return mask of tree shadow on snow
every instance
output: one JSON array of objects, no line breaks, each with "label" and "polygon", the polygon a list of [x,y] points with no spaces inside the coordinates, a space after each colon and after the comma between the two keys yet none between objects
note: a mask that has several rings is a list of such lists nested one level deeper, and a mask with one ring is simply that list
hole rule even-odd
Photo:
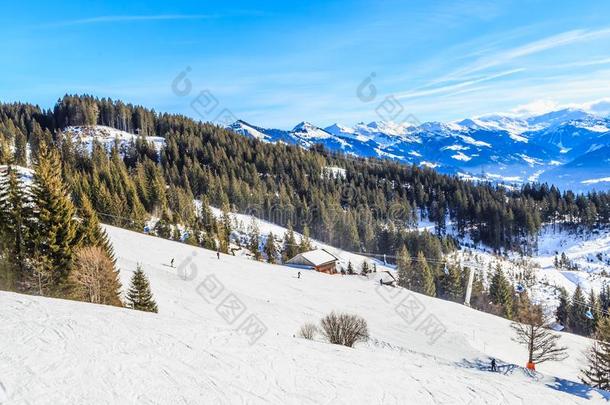
[{"label": "tree shadow on snow", "polygon": [[[509,375],[515,372],[520,372],[525,375],[538,381],[545,380],[546,386],[552,389],[580,397],[584,399],[603,398],[610,403],[610,392],[588,386],[584,384],[555,377],[545,376],[534,371],[508,363],[504,363],[496,359],[497,365],[497,373],[505,375]],[[461,367],[475,369],[482,371],[491,372],[491,358],[484,358],[471,360],[464,359],[456,364]]]},{"label": "tree shadow on snow", "polygon": [[[477,359],[471,360],[463,359],[461,362],[457,363],[460,367],[477,369],[481,371],[486,371],[491,372],[491,358],[486,359]],[[494,372],[506,375],[511,374],[518,366],[508,363],[503,363],[496,359],[497,364],[496,367],[497,371]]]},{"label": "tree shadow on snow", "polygon": [[553,383],[545,384],[549,387],[556,390],[570,394],[586,399],[593,399],[593,393],[597,393],[601,397],[607,401],[610,401],[610,392],[588,386],[584,384],[558,378],[554,378]]}]

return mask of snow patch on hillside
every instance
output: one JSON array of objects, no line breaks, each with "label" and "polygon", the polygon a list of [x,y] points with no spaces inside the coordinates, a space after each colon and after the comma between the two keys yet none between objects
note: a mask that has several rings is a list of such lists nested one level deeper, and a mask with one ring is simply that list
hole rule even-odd
[{"label": "snow patch on hillside", "polygon": [[346,169],[340,167],[332,166],[327,166],[323,168],[323,177],[341,179],[345,179],[346,177]]},{"label": "snow patch on hillside", "polygon": [[[34,174],[34,170],[29,168],[24,167],[15,165],[10,166],[16,171],[19,177],[22,182],[23,187],[26,188],[30,186],[32,182]],[[4,174],[9,166],[6,165],[0,165],[0,173]]]},{"label": "snow patch on hillside", "polygon": [[[100,142],[107,150],[111,149],[117,141],[120,147],[124,147],[138,139],[139,135],[130,133],[106,126],[95,125],[93,126],[71,126],[64,129],[64,133],[72,135],[75,140],[83,145],[87,151],[91,152],[94,141]],[[157,136],[145,136],[144,139],[153,145],[158,153],[165,145],[165,138]]]},{"label": "snow patch on hillside", "polygon": [[[548,224],[542,231],[539,238],[539,250],[534,260],[541,268],[541,272],[556,281],[560,285],[571,292],[579,285],[586,291],[593,289],[598,292],[603,283],[610,283],[610,229],[600,230],[589,232],[560,230]],[[571,262],[578,266],[579,271],[565,271],[555,268],[554,263],[555,255],[560,257],[563,252]]]}]

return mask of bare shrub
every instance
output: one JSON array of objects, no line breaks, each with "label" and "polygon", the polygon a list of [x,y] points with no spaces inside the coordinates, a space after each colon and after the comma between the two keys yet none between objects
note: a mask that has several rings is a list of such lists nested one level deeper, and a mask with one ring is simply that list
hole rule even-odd
[{"label": "bare shrub", "polygon": [[71,294],[74,299],[93,303],[119,306],[123,306],[119,296],[121,286],[119,279],[118,273],[115,269],[113,263],[103,249],[93,246],[80,248],[76,251],[75,260],[68,279],[71,289]]},{"label": "bare shrub", "polygon": [[343,345],[352,348],[355,343],[368,340],[368,330],[367,323],[365,319],[357,315],[342,313],[337,313],[333,311],[321,320],[321,327],[323,335],[327,338],[330,343]]},{"label": "bare shrub", "polygon": [[318,331],[318,329],[316,325],[312,323],[306,323],[301,326],[301,327],[298,332],[299,337],[311,340],[314,338]]}]

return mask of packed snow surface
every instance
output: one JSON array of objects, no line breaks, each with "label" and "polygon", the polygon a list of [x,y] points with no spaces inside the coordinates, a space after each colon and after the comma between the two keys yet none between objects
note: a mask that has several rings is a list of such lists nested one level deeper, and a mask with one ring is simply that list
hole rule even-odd
[{"label": "packed snow surface", "polygon": [[[113,227],[105,227],[114,245],[124,287],[139,262],[149,277],[159,308],[158,314],[4,292],[0,293],[0,402],[13,404],[202,403],[345,404],[469,404],[532,403],[549,404],[602,403],[604,394],[575,383],[582,360],[582,351],[591,343],[588,339],[563,333],[561,341],[569,347],[570,358],[562,363],[545,363],[539,367],[540,374],[530,375],[518,366],[526,363],[525,349],[511,340],[512,332],[506,320],[458,305],[378,284],[378,276],[331,276],[307,270],[297,279],[297,269],[222,254],[219,260],[214,252]],[[368,321],[371,341],[348,348],[327,343],[319,337],[312,341],[294,336],[304,322],[315,322],[334,309],[362,315]],[[490,355],[498,359],[501,373],[487,371]],[[404,310],[407,303],[414,303],[419,309],[410,315]],[[173,257],[178,268],[169,267]],[[260,328],[243,328],[259,323]]]}]

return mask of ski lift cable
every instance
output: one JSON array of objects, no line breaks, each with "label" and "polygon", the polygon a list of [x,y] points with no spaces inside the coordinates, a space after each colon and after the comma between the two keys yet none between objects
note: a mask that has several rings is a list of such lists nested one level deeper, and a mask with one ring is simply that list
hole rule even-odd
[{"label": "ski lift cable", "polygon": [[[374,252],[361,252],[351,251],[343,249],[336,249],[347,253],[375,258],[383,259],[384,258],[397,259],[401,256],[389,254]],[[425,258],[422,260],[415,256],[408,256],[413,261],[425,261],[429,263],[444,264],[448,263],[446,259],[441,259]],[[137,221],[131,218],[106,213],[99,211],[94,211],[99,215],[128,221],[132,223],[137,223]],[[468,262],[465,267],[470,267],[482,269],[487,267],[481,264],[476,264]],[[285,245],[298,247],[301,244],[287,244]]]}]

